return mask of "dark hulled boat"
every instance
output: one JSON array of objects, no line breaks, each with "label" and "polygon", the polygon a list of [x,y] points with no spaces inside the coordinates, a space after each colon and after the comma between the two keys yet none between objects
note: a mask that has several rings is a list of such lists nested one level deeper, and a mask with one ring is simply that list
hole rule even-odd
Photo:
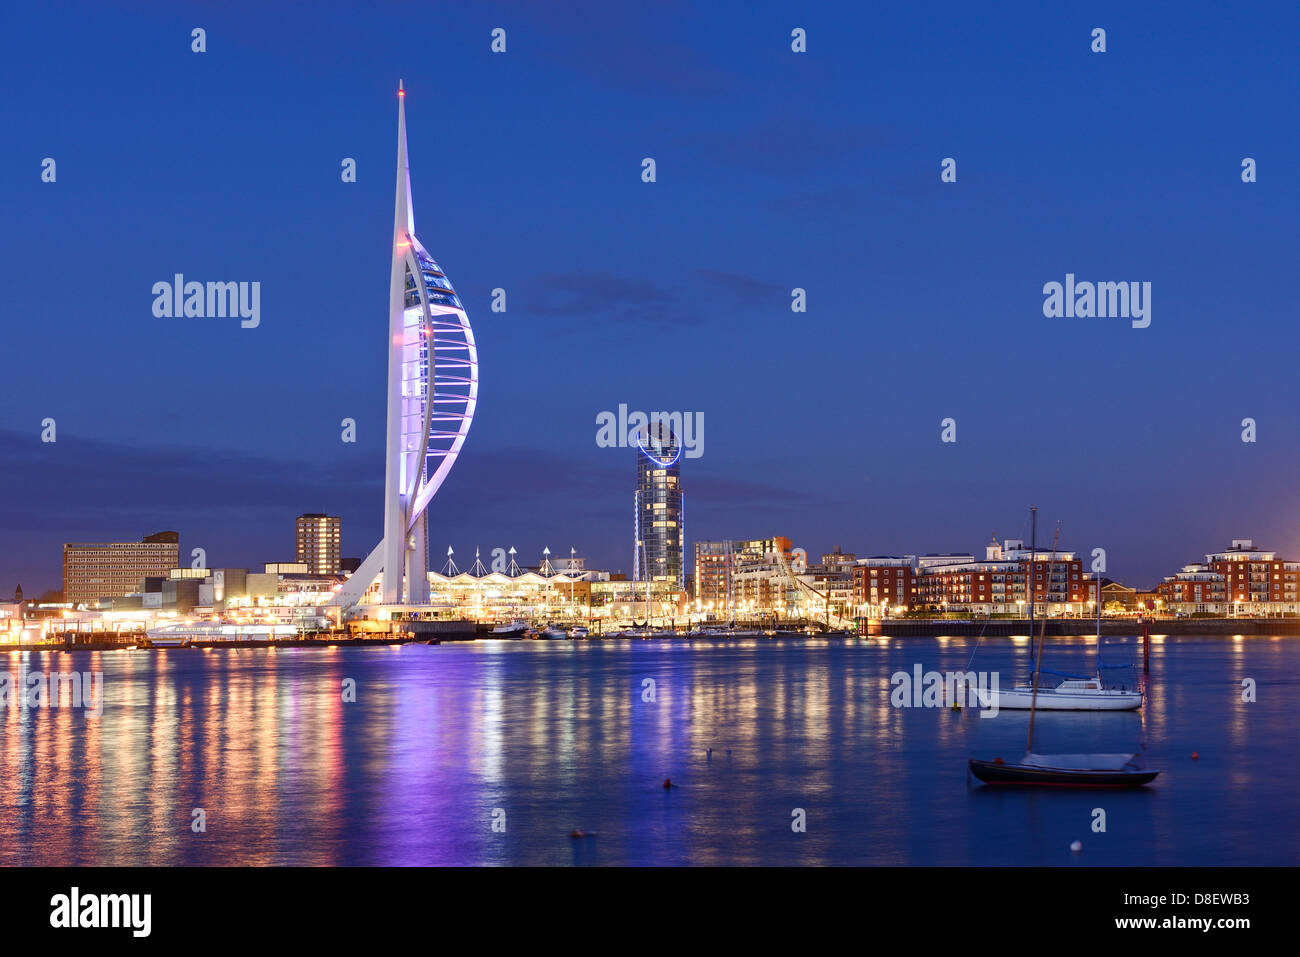
[{"label": "dark hulled boat", "polygon": [[1020,763],[1007,763],[999,758],[992,761],[969,759],[969,771],[984,784],[999,786],[1043,786],[1101,788],[1137,788],[1149,783],[1161,772],[1138,767],[1134,762],[1135,754],[1091,754],[1045,755],[1027,754]]},{"label": "dark hulled boat", "polygon": [[[1042,755],[1033,752],[1035,717],[1040,696],[1039,683],[1043,650],[1046,637],[1046,618],[1035,655],[1032,686],[1025,690],[1029,706],[1028,734],[1024,759],[1017,763],[1006,763],[1000,757],[990,761],[968,758],[968,771],[984,784],[996,786],[1043,786],[1116,789],[1140,787],[1150,783],[1160,772],[1141,768],[1134,763],[1135,754],[1089,753]],[[1055,569],[1059,532],[1059,522],[1048,567]],[[1098,578],[1098,609],[1101,605],[1100,582]],[[1034,596],[1031,585],[1031,623]],[[1031,506],[1031,523],[1037,509]],[[1100,646],[1100,617],[1098,623],[1098,640]],[[1031,537],[1031,555],[1036,548]],[[1140,704],[1142,696],[1138,694],[1135,703]]]}]

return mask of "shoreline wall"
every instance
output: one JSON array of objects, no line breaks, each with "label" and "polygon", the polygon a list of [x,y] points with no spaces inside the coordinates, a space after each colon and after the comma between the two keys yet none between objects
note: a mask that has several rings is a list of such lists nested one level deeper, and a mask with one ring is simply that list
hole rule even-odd
[{"label": "shoreline wall", "polygon": [[[1300,636],[1300,618],[1272,619],[1250,618],[1216,619],[1161,619],[1144,622],[1134,619],[1102,620],[1101,633],[1107,636],[1141,636],[1144,625],[1152,635],[1255,636]],[[956,620],[952,619],[893,619],[883,623],[875,619],[868,622],[868,634],[875,636],[900,637],[966,636],[1007,637],[1029,635],[1029,619]],[[1056,636],[1084,636],[1097,634],[1096,619],[1047,619],[1046,634]],[[1033,625],[1033,635],[1038,635],[1043,627],[1043,619],[1036,619]]]}]

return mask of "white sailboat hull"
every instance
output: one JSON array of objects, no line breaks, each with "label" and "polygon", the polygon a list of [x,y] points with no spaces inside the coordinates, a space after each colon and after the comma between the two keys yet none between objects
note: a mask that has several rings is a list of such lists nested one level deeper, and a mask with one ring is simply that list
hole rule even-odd
[{"label": "white sailboat hull", "polygon": [[1079,711],[1112,711],[1135,710],[1141,706],[1143,698],[1142,692],[1106,689],[1061,691],[1042,688],[1038,690],[1036,705],[1032,688],[1014,688],[1009,690],[981,691],[979,695],[981,704],[992,707],[995,699],[997,709],[1018,710],[1029,710],[1032,706],[1041,711],[1056,710]]}]

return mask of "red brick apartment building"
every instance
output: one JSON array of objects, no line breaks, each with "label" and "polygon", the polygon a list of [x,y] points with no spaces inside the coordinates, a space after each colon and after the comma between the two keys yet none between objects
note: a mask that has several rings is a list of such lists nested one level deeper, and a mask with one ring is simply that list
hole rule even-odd
[{"label": "red brick apartment building", "polygon": [[915,601],[919,608],[937,611],[956,611],[977,614],[1028,614],[1031,593],[1035,615],[1081,614],[1087,610],[1088,597],[1081,561],[1073,552],[1040,548],[1026,548],[1022,540],[1009,539],[1000,545],[995,540],[987,546],[985,559],[979,562],[970,556],[923,556],[919,558]]},{"label": "red brick apartment building", "polygon": [[876,556],[857,561],[852,567],[852,587],[853,603],[857,606],[883,605],[903,611],[910,610],[915,602],[915,575],[912,556]]},{"label": "red brick apartment building", "polygon": [[1163,610],[1177,614],[1248,615],[1261,616],[1293,615],[1300,613],[1300,598],[1296,589],[1300,581],[1300,563],[1283,559],[1274,552],[1257,548],[1250,539],[1233,540],[1229,549],[1207,554],[1205,562],[1186,565],[1180,572],[1163,580],[1156,588]]}]

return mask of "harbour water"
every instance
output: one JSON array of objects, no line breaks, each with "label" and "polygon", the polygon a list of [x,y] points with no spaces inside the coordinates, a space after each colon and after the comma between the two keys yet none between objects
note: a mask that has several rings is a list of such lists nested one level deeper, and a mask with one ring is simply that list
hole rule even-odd
[{"label": "harbour water", "polygon": [[[104,710],[29,708],[13,702],[0,710],[0,864],[725,865],[1223,865],[1300,863],[1300,805],[1293,793],[1300,683],[1300,638],[1215,636],[1155,638],[1146,705],[1137,713],[1039,713],[1034,734],[1038,752],[1141,751],[1147,764],[1164,770],[1153,786],[1134,792],[990,790],[967,780],[967,757],[1021,757],[1028,714],[890,706],[891,676],[899,671],[967,671],[976,638],[490,642],[350,648],[0,653],[0,671],[104,673]],[[1004,687],[1029,673],[1029,641],[985,638],[971,668],[998,672]],[[1045,667],[1084,673],[1094,660],[1091,639],[1049,637]],[[1141,668],[1139,640],[1107,638],[1107,661],[1134,661]],[[1243,679],[1253,679],[1256,701],[1242,701]],[[1105,811],[1106,832],[1093,831],[1096,808]]]}]

